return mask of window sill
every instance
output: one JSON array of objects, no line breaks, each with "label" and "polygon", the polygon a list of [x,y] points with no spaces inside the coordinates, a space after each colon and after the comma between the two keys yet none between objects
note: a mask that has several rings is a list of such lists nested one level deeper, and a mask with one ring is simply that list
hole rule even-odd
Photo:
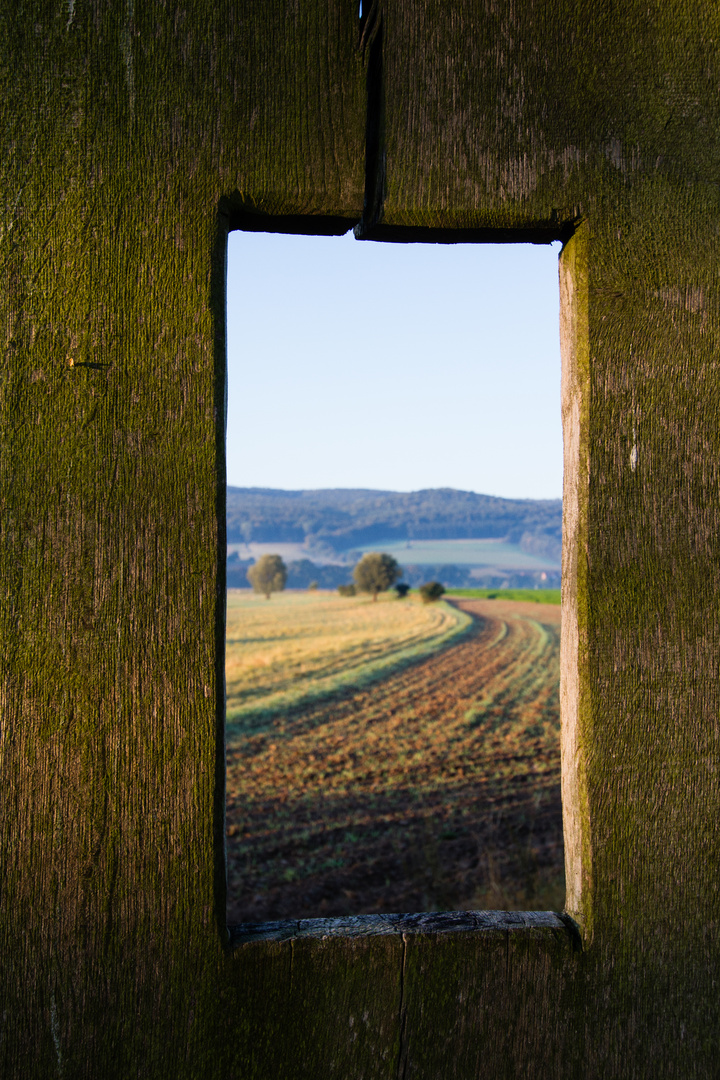
[{"label": "window sill", "polygon": [[293,941],[310,938],[324,940],[336,938],[350,938],[413,934],[439,934],[469,932],[542,930],[563,931],[571,937],[574,947],[578,949],[580,940],[577,928],[569,917],[546,911],[511,912],[505,911],[445,912],[410,914],[366,915],[240,924],[228,928],[231,949],[259,941]]}]

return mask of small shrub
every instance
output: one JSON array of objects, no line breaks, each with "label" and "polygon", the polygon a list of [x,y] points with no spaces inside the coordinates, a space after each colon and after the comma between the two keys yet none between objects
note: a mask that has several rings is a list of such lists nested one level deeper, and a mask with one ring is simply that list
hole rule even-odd
[{"label": "small shrub", "polygon": [[308,591],[314,591],[318,590],[319,586],[319,585],[318,581],[314,580],[309,583],[308,587]]},{"label": "small shrub", "polygon": [[394,586],[395,591],[398,599],[402,599],[406,597],[410,589],[410,584],[404,583],[399,583]]},{"label": "small shrub", "polygon": [[440,582],[432,581],[422,585],[419,590],[423,603],[438,601],[445,592],[445,588]]},{"label": "small shrub", "polygon": [[354,584],[347,584],[338,586],[338,590],[339,595],[346,597],[356,596],[356,588]]}]

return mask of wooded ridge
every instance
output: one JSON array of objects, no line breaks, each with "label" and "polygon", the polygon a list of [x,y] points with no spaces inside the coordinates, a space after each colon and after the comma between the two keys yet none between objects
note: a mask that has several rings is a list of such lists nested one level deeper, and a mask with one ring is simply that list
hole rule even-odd
[{"label": "wooded ridge", "polygon": [[227,542],[292,542],[326,546],[336,552],[380,540],[401,539],[461,539],[502,538],[532,553],[554,555],[559,551],[561,539],[562,500],[513,500],[447,488],[427,489],[409,493],[360,489],[328,489],[289,491],[278,489],[227,487]]}]

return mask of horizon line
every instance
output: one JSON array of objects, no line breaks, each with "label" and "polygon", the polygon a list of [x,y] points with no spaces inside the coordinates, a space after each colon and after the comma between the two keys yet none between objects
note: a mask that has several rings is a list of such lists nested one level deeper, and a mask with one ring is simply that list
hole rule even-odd
[{"label": "horizon line", "polygon": [[274,492],[286,494],[310,494],[332,492],[409,495],[422,494],[429,492],[450,492],[515,502],[562,502],[562,496],[506,496],[475,491],[471,489],[457,488],[445,485],[441,486],[413,489],[401,489],[362,487],[313,487],[291,488],[274,487],[266,485],[240,485],[227,482],[226,487],[227,491],[261,492]]}]

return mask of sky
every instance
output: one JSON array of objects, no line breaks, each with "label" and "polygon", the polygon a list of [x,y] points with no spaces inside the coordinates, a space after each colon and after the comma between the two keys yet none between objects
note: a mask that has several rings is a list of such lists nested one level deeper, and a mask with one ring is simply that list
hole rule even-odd
[{"label": "sky", "polygon": [[560,245],[473,245],[391,244],[355,240],[352,233],[336,238],[233,232],[229,238],[227,291],[228,373],[227,479],[230,486],[299,489],[349,487],[407,491],[443,486],[510,498],[560,498],[562,491],[558,258]]}]

